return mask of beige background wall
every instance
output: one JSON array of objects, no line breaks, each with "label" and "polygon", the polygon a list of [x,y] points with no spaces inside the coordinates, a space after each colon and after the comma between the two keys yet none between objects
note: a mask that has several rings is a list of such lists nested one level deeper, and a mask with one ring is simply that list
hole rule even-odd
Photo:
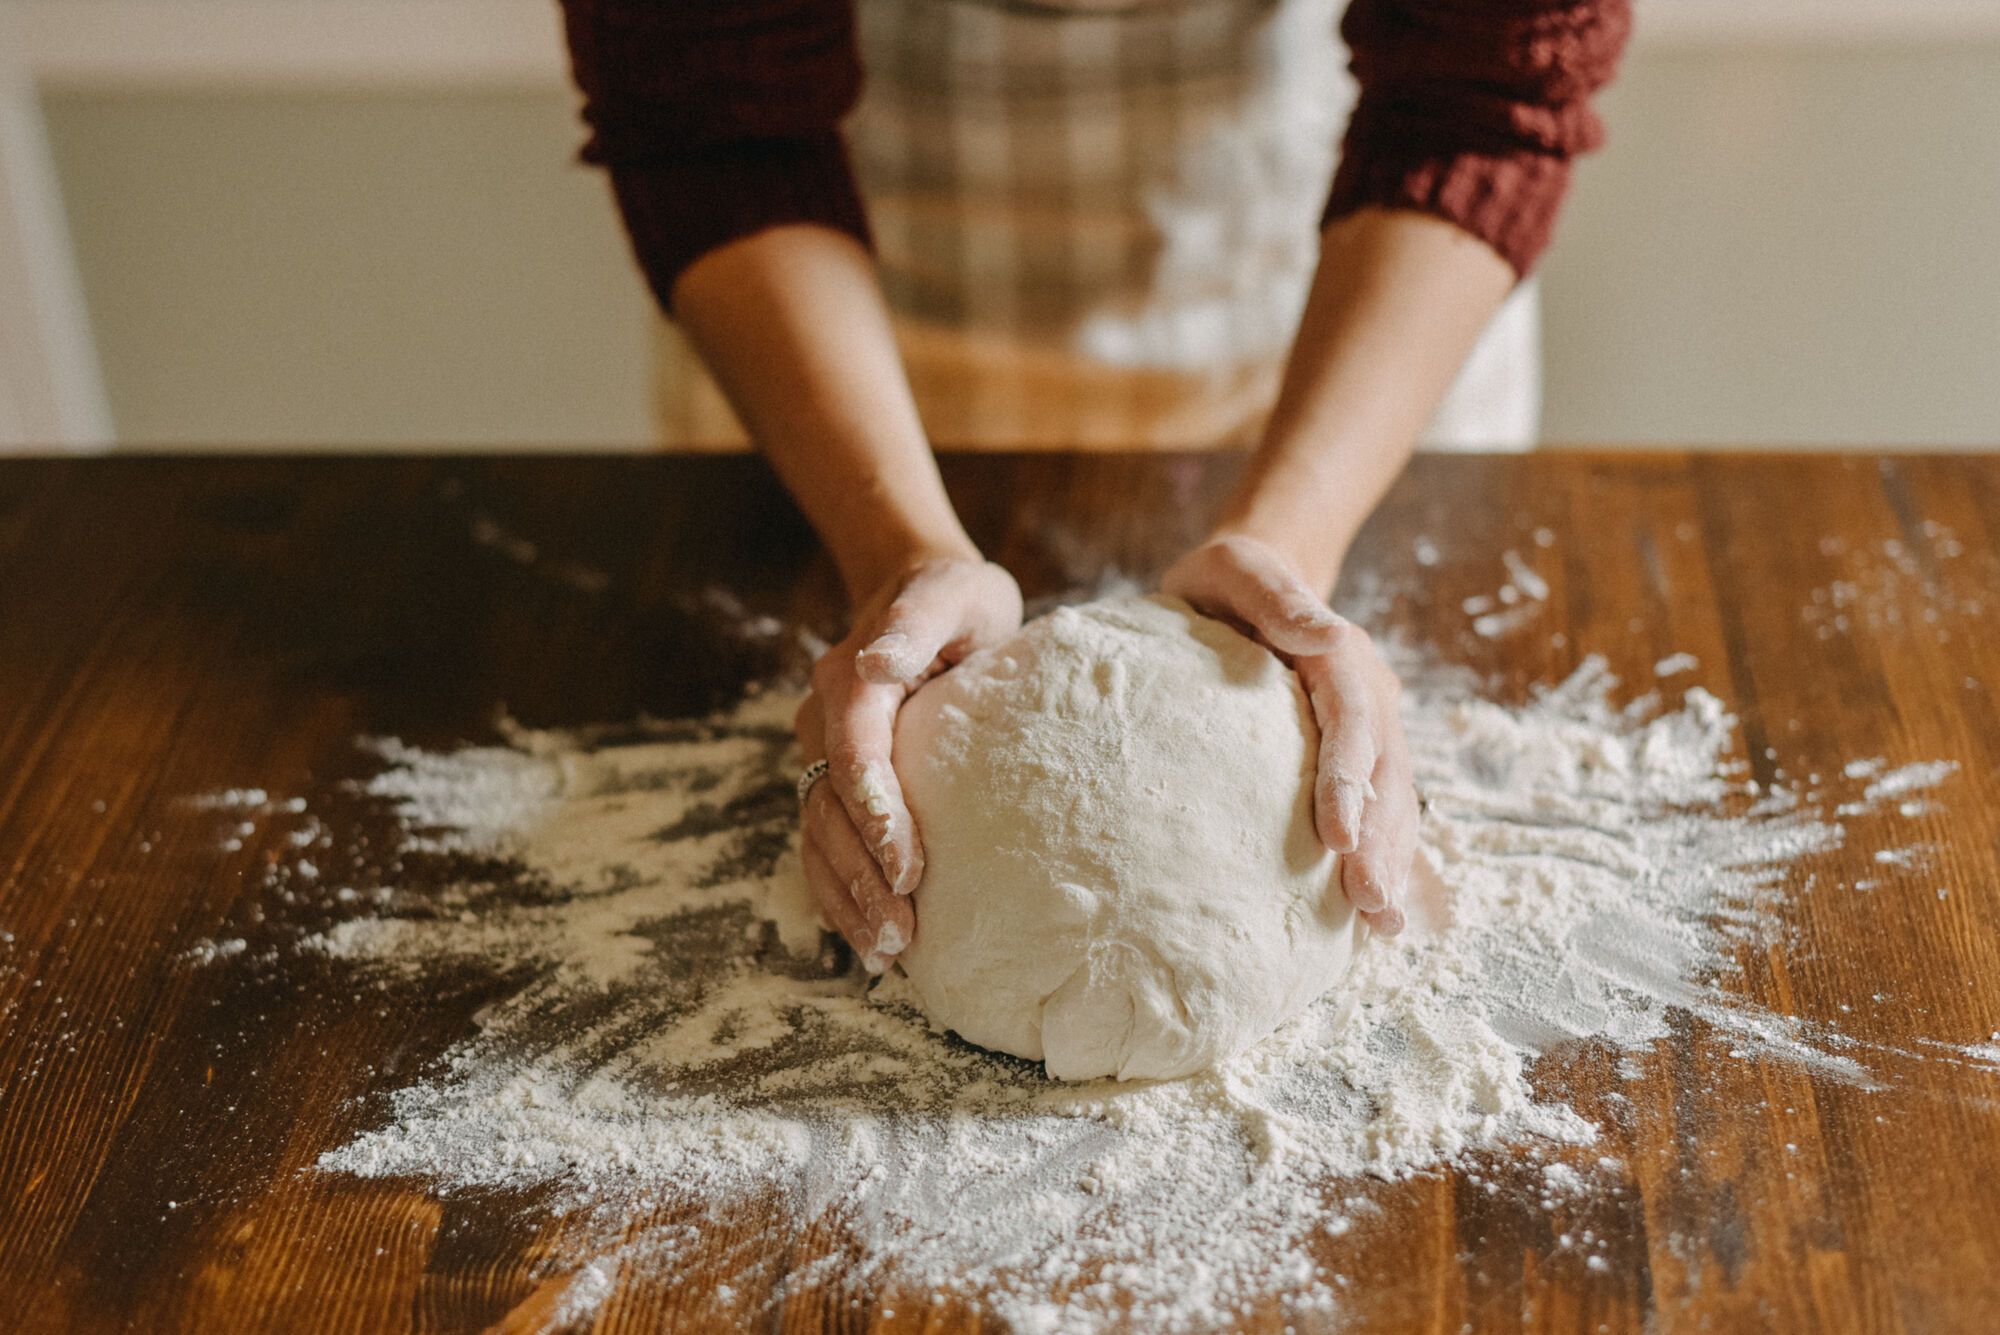
[{"label": "beige background wall", "polygon": [[1613,145],[1585,166],[1545,282],[1549,436],[1562,440],[2000,446],[2000,45],[1965,49],[1642,53],[1605,101]]},{"label": "beige background wall", "polygon": [[124,445],[607,446],[648,441],[650,299],[635,276],[601,176],[577,164],[573,103],[561,93],[456,91],[436,94],[51,94],[44,106],[117,430]]},{"label": "beige background wall", "polygon": [[[55,92],[44,104],[119,434],[126,445],[628,447],[647,442],[648,310],[599,177],[574,164],[573,100],[559,91],[346,94]],[[2000,45],[1965,48],[1638,51],[1606,105],[1614,147],[1587,165],[1546,277],[1549,438],[1570,441],[2000,445]]]}]

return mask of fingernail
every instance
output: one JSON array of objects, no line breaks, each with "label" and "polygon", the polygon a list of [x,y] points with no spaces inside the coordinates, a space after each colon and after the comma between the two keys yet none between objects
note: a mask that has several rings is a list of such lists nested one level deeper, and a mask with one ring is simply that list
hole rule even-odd
[{"label": "fingernail", "polygon": [[863,656],[887,673],[895,675],[905,675],[911,670],[904,662],[910,651],[908,637],[899,632],[890,632],[877,637],[864,651]]},{"label": "fingernail", "polygon": [[908,944],[898,924],[889,922],[881,925],[876,937],[874,952],[877,956],[892,957],[899,955]]},{"label": "fingernail", "polygon": [[900,848],[891,840],[885,839],[874,848],[876,858],[892,891],[896,893],[902,893],[901,886],[904,869],[904,862]]},{"label": "fingernail", "polygon": [[880,976],[886,972],[890,963],[889,958],[877,953],[871,952],[861,955],[861,963],[864,970],[872,976]]},{"label": "fingernail", "polygon": [[1377,914],[1388,910],[1391,902],[1378,885],[1362,878],[1348,893],[1354,909],[1365,914]]},{"label": "fingernail", "polygon": [[1404,910],[1399,905],[1392,905],[1380,911],[1374,918],[1374,926],[1376,931],[1386,936],[1394,936],[1400,934],[1406,926],[1406,916]]},{"label": "fingernail", "polygon": [[1359,785],[1346,781],[1337,781],[1335,788],[1335,802],[1338,821],[1342,827],[1351,837],[1357,834],[1362,820],[1364,805],[1364,794]]},{"label": "fingernail", "polygon": [[921,878],[922,868],[920,859],[914,858],[905,844],[886,838],[875,849],[875,854],[891,891],[898,896],[907,896],[914,892]]}]

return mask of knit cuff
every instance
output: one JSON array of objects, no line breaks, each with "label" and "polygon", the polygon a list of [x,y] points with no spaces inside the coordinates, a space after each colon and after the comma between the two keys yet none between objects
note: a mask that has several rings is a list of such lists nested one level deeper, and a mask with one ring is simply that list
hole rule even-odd
[{"label": "knit cuff", "polygon": [[1418,145],[1382,140],[1358,140],[1350,134],[1322,219],[1322,225],[1368,206],[1419,211],[1439,217],[1487,243],[1523,278],[1530,272],[1547,245],[1568,186],[1571,165],[1566,158],[1526,151],[1499,154],[1429,150]]},{"label": "knit cuff", "polygon": [[643,163],[612,164],[610,172],[616,196],[639,263],[663,310],[671,312],[673,287],[680,274],[698,257],[726,243],[775,226],[797,223],[819,224],[851,234],[866,247],[872,244],[865,213],[839,133],[803,137],[748,140]]}]

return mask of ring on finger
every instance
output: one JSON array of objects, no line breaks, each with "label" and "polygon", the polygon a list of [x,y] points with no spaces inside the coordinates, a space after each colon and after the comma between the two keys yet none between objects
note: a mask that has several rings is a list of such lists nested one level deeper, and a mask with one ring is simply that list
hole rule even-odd
[{"label": "ring on finger", "polygon": [[829,763],[825,758],[813,762],[804,769],[796,783],[796,793],[800,808],[804,808],[813,786],[828,773]]}]

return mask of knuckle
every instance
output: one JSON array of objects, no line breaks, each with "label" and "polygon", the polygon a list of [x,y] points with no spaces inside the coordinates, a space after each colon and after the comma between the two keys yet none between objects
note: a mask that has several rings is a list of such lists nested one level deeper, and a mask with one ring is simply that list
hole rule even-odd
[{"label": "knuckle", "polygon": [[829,774],[845,787],[850,787],[858,781],[867,768],[867,757],[861,746],[851,740],[842,739],[836,742],[829,748],[828,756]]},{"label": "knuckle", "polygon": [[1350,656],[1365,652],[1369,645],[1369,638],[1359,626],[1344,617],[1337,616],[1328,632],[1332,647],[1328,652],[1333,655]]},{"label": "knuckle", "polygon": [[868,630],[863,642],[871,645],[888,636],[906,636],[910,634],[914,623],[921,613],[923,601],[920,595],[914,597],[906,590],[889,604]]},{"label": "knuckle", "polygon": [[1223,559],[1246,563],[1256,562],[1262,555],[1262,544],[1242,534],[1228,534],[1216,540],[1202,550],[1213,554],[1214,559]]},{"label": "knuckle", "polygon": [[834,840],[837,821],[844,818],[844,813],[836,796],[826,782],[815,785],[808,797],[804,812],[803,825],[808,837],[824,852]]}]

